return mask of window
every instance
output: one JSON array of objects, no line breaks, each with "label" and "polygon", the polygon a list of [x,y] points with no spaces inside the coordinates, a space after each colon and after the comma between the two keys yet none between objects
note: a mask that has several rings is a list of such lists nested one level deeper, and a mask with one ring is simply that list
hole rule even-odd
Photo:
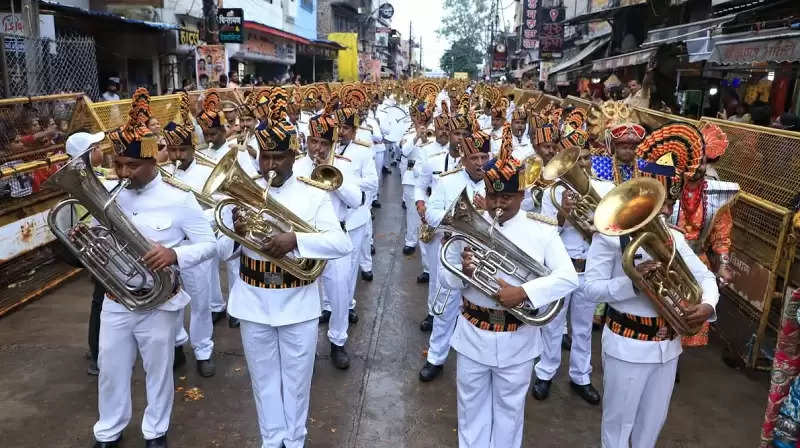
[{"label": "window", "polygon": [[313,0],[301,0],[301,7],[308,10],[309,11],[313,11],[314,7],[314,3]]}]

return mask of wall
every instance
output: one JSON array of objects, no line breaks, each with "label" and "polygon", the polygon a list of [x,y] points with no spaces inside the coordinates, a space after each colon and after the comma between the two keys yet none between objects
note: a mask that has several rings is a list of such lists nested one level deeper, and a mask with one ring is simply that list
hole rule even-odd
[{"label": "wall", "polygon": [[[223,6],[226,8],[244,8],[244,21],[250,21],[269,26],[279,29],[283,29],[283,13],[281,0],[272,0],[272,4],[267,0],[223,0]],[[199,0],[198,3],[203,3]]]},{"label": "wall", "polygon": [[358,37],[357,33],[332,33],[328,35],[328,39],[339,43],[346,48],[338,52],[338,77],[345,82],[350,82],[359,81],[358,53],[357,42]]}]

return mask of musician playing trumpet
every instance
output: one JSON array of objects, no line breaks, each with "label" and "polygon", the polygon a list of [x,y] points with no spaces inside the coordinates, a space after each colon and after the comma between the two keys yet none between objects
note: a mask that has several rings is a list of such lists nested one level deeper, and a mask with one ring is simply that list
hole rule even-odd
[{"label": "musician playing trumpet", "polygon": [[[608,303],[607,315],[602,337],[602,357],[604,369],[601,438],[602,448],[653,448],[666,419],[675,379],[678,358],[682,350],[680,337],[658,313],[651,299],[633,284],[623,269],[623,252],[632,239],[626,235],[612,237],[595,232],[588,252],[585,279],[585,295],[593,300]],[[643,161],[639,174],[659,180],[666,189],[666,198],[661,209],[661,215],[671,216],[674,201],[680,197],[682,176],[691,177],[703,158],[704,144],[702,134],[689,124],[673,123],[658,129],[644,139],[636,148],[636,156]],[[701,302],[687,305],[686,325],[693,328],[715,319],[715,309],[719,296],[715,277],[693,252],[680,232],[670,228],[671,242],[666,244],[673,246],[702,290]],[[632,259],[637,273],[647,276],[665,266],[652,260],[647,252],[639,249]],[[597,225],[600,233],[606,230]]]},{"label": "musician playing trumpet", "polygon": [[[529,217],[520,209],[524,190],[520,163],[511,157],[511,135],[507,132],[498,158],[490,160],[485,166],[486,210],[482,217],[495,223],[493,231],[500,233],[530,257],[549,269],[550,273],[522,283],[515,277],[501,273],[495,279],[499,287],[494,297],[490,297],[447,270],[440,270],[442,284],[460,293],[462,304],[451,342],[457,353],[457,387],[459,447],[521,447],[522,443],[525,402],[533,368],[533,360],[542,354],[540,327],[524,324],[507,310],[524,305],[539,309],[572,292],[578,285],[577,275],[554,226]],[[475,255],[471,248],[457,242],[445,255],[452,265],[460,265],[464,275],[472,277],[476,269]]]}]

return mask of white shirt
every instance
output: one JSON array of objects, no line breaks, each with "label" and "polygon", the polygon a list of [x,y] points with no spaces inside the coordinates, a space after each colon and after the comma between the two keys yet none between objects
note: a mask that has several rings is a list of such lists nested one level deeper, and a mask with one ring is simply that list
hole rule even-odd
[{"label": "white shirt", "polygon": [[385,146],[383,143],[383,137],[379,123],[377,121],[373,112],[369,110],[368,117],[362,125],[370,130],[373,152],[376,153],[385,152]]},{"label": "white shirt", "polygon": [[104,102],[105,101],[116,101],[120,100],[120,96],[116,93],[115,93],[108,91],[104,91],[101,96]]},{"label": "white shirt", "polygon": [[201,192],[213,169],[206,165],[198,164],[194,158],[189,166],[185,169],[176,168],[174,172],[174,177],[184,183],[188,185],[198,192]]},{"label": "white shirt", "polygon": [[452,157],[449,152],[449,144],[441,145],[434,140],[432,143],[423,147],[427,152],[424,163],[415,166],[415,171],[419,165],[419,173],[416,178],[415,191],[414,197],[415,201],[428,201],[428,187],[432,192],[440,180],[440,174],[449,170],[453,169],[459,164],[459,157]]},{"label": "white shirt", "polygon": [[426,222],[433,227],[438,227],[446,213],[459,197],[459,196],[466,187],[468,195],[471,201],[477,193],[478,194],[485,197],[485,185],[483,180],[473,181],[463,168],[458,171],[444,176],[440,176],[439,180],[432,192],[426,206]]},{"label": "white shirt", "polygon": [[[543,265],[551,271],[549,275],[528,279],[524,282],[501,272],[498,276],[509,283],[523,288],[533,308],[541,308],[567,295],[578,287],[578,277],[554,226],[527,218],[526,213],[520,210],[517,214],[495,229],[530,257]],[[461,354],[481,364],[503,368],[533,359],[542,354],[540,327],[522,324],[515,332],[493,332],[479,329],[460,316],[450,344]],[[448,270],[440,266],[439,277],[443,287],[458,290],[470,302],[479,306],[494,309],[503,309],[499,302],[462,281]],[[445,255],[451,265],[460,267],[464,243],[453,243]],[[483,212],[483,218],[491,222],[488,212]]]},{"label": "white shirt", "polygon": [[393,99],[387,98],[384,102],[384,107],[379,110],[379,118],[381,131],[385,139],[390,142],[395,143],[399,142],[411,125],[411,119],[406,110],[402,106],[397,104]]},{"label": "white shirt", "polygon": [[492,126],[492,119],[491,115],[484,114],[480,114],[482,115],[478,116],[477,120],[480,126],[481,130],[486,131],[487,131],[491,130]]},{"label": "white shirt", "polygon": [[[512,156],[519,161],[523,161],[529,157],[535,154],[535,152],[530,139],[524,135],[520,137],[512,136]],[[500,148],[498,145],[498,152]]]},{"label": "white shirt", "polygon": [[492,129],[490,133],[490,142],[492,155],[495,156],[498,154],[502,144],[502,136],[503,128],[501,127],[497,129]]},{"label": "white shirt", "polygon": [[[196,266],[204,261],[212,258],[215,254],[215,239],[210,226],[193,194],[174,187],[164,182],[159,173],[155,178],[141,189],[125,189],[120,192],[115,201],[124,215],[128,217],[135,228],[148,240],[174,250],[177,257],[178,269],[186,269]],[[156,309],[171,311],[179,310],[189,303],[191,297],[182,289],[174,296]],[[107,298],[103,305],[103,310],[111,312],[129,312],[124,306]]]},{"label": "white shirt", "polygon": [[345,148],[337,147],[336,151],[337,155],[344,156],[352,162],[352,171],[356,183],[363,194],[361,204],[358,208],[351,209],[346,219],[346,230],[352,230],[358,228],[370,222],[371,218],[370,209],[371,203],[366,200],[377,193],[378,183],[378,179],[374,161],[374,155],[370,148],[351,141]]},{"label": "white shirt", "polygon": [[[657,317],[656,310],[646,295],[636,290],[631,280],[625,273],[622,266],[622,251],[619,237],[611,237],[595,233],[587,255],[587,264],[584,276],[586,297],[598,303],[606,302],[617,311],[644,317]],[[682,350],[680,337],[665,341],[642,341],[621,336],[610,331],[606,326],[603,331],[603,351],[608,355],[624,361],[636,363],[662,363],[667,362],[679,356]],[[715,277],[689,247],[681,233],[670,228],[678,253],[684,261],[703,291],[702,302],[715,307],[719,298],[719,294]],[[637,264],[652,259],[642,248],[636,252]]]},{"label": "white shirt", "polygon": [[[344,256],[352,251],[352,244],[341,228],[332,206],[330,196],[327,192],[308,185],[297,180],[293,175],[280,187],[271,187],[269,194],[274,199],[291,210],[297,216],[314,227],[318,233],[295,233],[298,247],[292,251],[290,256],[314,259],[332,259]],[[315,282],[302,287],[281,289],[262,288],[249,285],[237,277],[234,282],[228,303],[228,313],[232,316],[240,319],[272,326],[280,326],[303,322],[319,317],[321,312],[319,283]],[[239,247],[234,250],[234,241],[222,235],[219,246],[220,258],[227,260],[243,251],[246,256],[259,260],[265,260],[262,256],[245,247]],[[225,218],[229,226],[232,220],[229,210]],[[258,185],[265,187],[267,183],[261,178]]]},{"label": "white shirt", "polygon": [[223,145],[216,149],[209,147],[199,150],[199,152],[206,156],[215,162],[217,162],[232,149],[230,144],[227,140]]},{"label": "white shirt", "polygon": [[401,142],[401,159],[398,166],[401,171],[401,181],[402,185],[415,185],[419,172],[417,165],[425,162],[425,151],[420,141],[417,141],[417,134],[414,129],[404,136]]}]

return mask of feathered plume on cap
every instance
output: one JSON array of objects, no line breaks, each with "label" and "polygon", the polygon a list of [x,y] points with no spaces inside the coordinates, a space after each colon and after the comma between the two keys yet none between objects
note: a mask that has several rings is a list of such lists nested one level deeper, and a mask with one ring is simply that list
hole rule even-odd
[{"label": "feathered plume on cap", "polygon": [[270,121],[284,121],[287,115],[288,101],[288,96],[285,90],[281,87],[275,87],[270,90],[268,98],[268,114],[266,119]]},{"label": "feathered plume on cap", "polygon": [[701,163],[704,153],[703,135],[694,126],[686,123],[671,123],[658,128],[643,139],[636,149],[636,156],[644,162],[639,167],[639,171],[644,175],[656,178],[664,185],[670,198],[677,200],[680,195],[682,187],[682,180],[684,176],[691,177]]},{"label": "feathered plume on cap", "polygon": [[506,123],[503,128],[501,148],[496,157],[490,160],[484,166],[485,175],[484,180],[487,192],[502,193],[509,193],[522,191],[525,187],[521,179],[522,164],[512,156],[512,137],[510,124]]},{"label": "feathered plume on cap", "polygon": [[335,115],[337,122],[341,126],[346,125],[354,127],[358,127],[360,123],[359,117],[356,109],[350,108],[344,107],[346,108],[341,108],[335,111]]},{"label": "feathered plume on cap", "polygon": [[508,98],[502,97],[491,107],[491,116],[495,118],[501,118],[505,120],[508,107],[510,103]]},{"label": "feathered plume on cap", "polygon": [[465,103],[462,99],[458,99],[457,112],[454,114],[450,115],[449,122],[449,128],[451,131],[456,130],[465,130],[470,133],[472,133],[472,121],[470,118],[468,108],[468,102]]},{"label": "feathered plume on cap", "polygon": [[289,94],[287,108],[287,112],[296,114],[300,112],[302,105],[303,100],[298,87],[294,87]]},{"label": "feathered plume on cap", "polygon": [[439,116],[434,117],[434,125],[436,129],[445,131],[449,130],[449,122],[450,124],[449,115],[449,109],[446,101],[443,100],[441,103],[441,112]]},{"label": "feathered plume on cap", "polygon": [[566,116],[565,121],[565,127],[569,126],[570,128],[575,129],[583,129],[583,126],[586,121],[586,117],[587,115],[585,109],[578,107],[574,107]]},{"label": "feathered plume on cap", "polygon": [[158,150],[157,139],[145,125],[151,114],[149,103],[149,94],[145,88],[139,88],[135,92],[130,108],[127,122],[120,128],[108,134],[117,155],[127,157],[142,159],[154,158]]},{"label": "feathered plume on cap", "polygon": [[164,126],[163,134],[169,146],[194,146],[194,128],[190,113],[190,102],[187,92],[182,92],[180,99],[180,113],[182,121],[181,124],[171,121]]},{"label": "feathered plume on cap", "polygon": [[222,127],[225,123],[224,115],[220,112],[221,101],[218,92],[214,89],[210,89],[206,92],[203,104],[203,110],[198,117],[198,120],[202,127],[207,128],[217,128]]},{"label": "feathered plume on cap", "polygon": [[345,107],[360,110],[366,107],[367,103],[367,94],[363,86],[353,83],[342,86],[340,94],[341,96],[342,103]]},{"label": "feathered plume on cap", "polygon": [[544,110],[540,113],[531,113],[529,121],[529,132],[532,138],[534,144],[539,145],[539,144],[557,142],[560,138],[559,128],[553,120],[553,116],[546,111],[548,110]]},{"label": "feathered plume on cap", "polygon": [[705,145],[705,154],[708,160],[714,161],[723,155],[729,146],[729,142],[726,134],[720,127],[715,124],[710,123],[706,123],[701,130]]}]

